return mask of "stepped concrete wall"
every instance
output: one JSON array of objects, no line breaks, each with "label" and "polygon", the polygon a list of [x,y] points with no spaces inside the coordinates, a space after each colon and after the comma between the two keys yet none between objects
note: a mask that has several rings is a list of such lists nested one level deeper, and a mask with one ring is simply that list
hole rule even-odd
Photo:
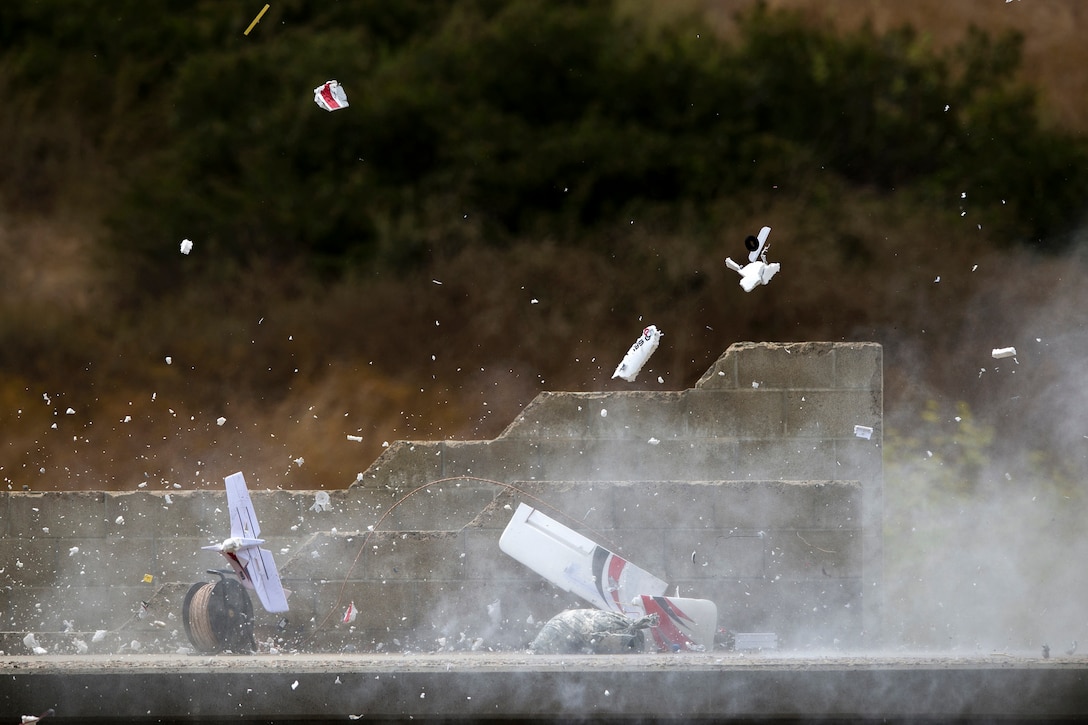
[{"label": "stepped concrete wall", "polygon": [[[287,619],[257,611],[257,637],[280,646],[355,651],[523,646],[543,622],[563,609],[585,605],[498,551],[498,538],[518,500],[527,501],[677,587],[681,595],[715,600],[722,629],[775,632],[784,648],[863,647],[879,639],[882,584],[882,350],[873,343],[742,343],[731,346],[691,389],[675,392],[639,391],[539,394],[496,439],[484,441],[399,441],[390,446],[350,489],[331,491],[328,510],[319,510],[314,491],[250,491],[266,538],[292,594]],[[222,538],[228,521],[222,491],[94,492],[6,492],[0,499],[0,649],[24,651],[23,636],[31,631],[45,650],[105,652],[137,648],[169,650],[188,645],[180,623],[181,600],[192,582],[212,580],[204,569],[221,567],[223,560],[199,547]],[[360,614],[353,624],[339,621],[351,601]],[[854,426],[873,430],[866,438]]]}]

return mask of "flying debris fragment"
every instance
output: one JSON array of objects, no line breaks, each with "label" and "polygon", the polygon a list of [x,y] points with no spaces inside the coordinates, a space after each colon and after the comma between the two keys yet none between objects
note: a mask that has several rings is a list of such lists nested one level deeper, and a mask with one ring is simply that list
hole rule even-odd
[{"label": "flying debris fragment", "polygon": [[643,329],[642,334],[629,349],[612,376],[613,379],[619,377],[633,383],[638,374],[658,346],[663,333],[657,329],[653,324]]},{"label": "flying debris fragment", "polygon": [[180,252],[185,255],[188,255],[191,251],[193,247],[193,242],[188,239],[184,239],[180,244]]},{"label": "flying debris fragment", "polygon": [[1015,347],[1007,347],[1003,348],[994,348],[992,351],[992,357],[995,359],[999,359],[1011,357],[1015,357],[1017,354]]},{"label": "flying debris fragment", "polygon": [[767,285],[774,276],[780,269],[780,263],[767,263],[766,254],[769,248],[767,241],[771,228],[764,225],[757,236],[749,235],[745,240],[745,246],[749,253],[748,257],[749,263],[743,266],[735,262],[730,258],[726,258],[726,265],[741,275],[740,285],[747,292],[751,292],[757,285]]},{"label": "flying debris fragment", "polygon": [[31,723],[36,723],[50,716],[55,715],[55,711],[51,708],[36,716],[25,715],[21,716],[21,725],[27,725]]},{"label": "flying debris fragment", "polygon": [[354,605],[353,600],[349,605],[342,619],[342,623],[347,624],[352,623],[356,620],[357,616],[357,611]]},{"label": "flying debris fragment", "polygon": [[314,99],[318,106],[328,111],[333,111],[348,107],[349,103],[345,92],[342,86],[335,80],[330,80],[322,85],[314,89]]}]

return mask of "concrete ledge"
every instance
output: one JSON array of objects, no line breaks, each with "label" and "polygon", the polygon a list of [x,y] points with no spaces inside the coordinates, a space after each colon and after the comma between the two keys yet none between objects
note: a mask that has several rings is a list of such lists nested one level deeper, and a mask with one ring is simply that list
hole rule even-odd
[{"label": "concrete ledge", "polygon": [[730,719],[734,721],[1002,721],[1078,721],[1088,714],[1088,658],[1043,659],[999,656],[971,658],[905,657],[856,657],[782,658],[729,655],[534,656],[525,654],[453,653],[429,655],[271,656],[170,657],[166,656],[84,657],[80,658],[14,657],[0,659],[0,710],[10,717],[55,708],[54,725],[79,722],[238,722],[342,721],[357,715],[363,721],[558,721],[685,722]]}]

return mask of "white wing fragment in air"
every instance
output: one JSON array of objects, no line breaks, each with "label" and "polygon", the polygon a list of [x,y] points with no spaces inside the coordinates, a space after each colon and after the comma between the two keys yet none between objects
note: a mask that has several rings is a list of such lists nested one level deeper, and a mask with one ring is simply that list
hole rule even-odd
[{"label": "white wing fragment in air", "polygon": [[201,547],[206,550],[218,551],[227,559],[238,578],[245,587],[254,591],[266,611],[274,613],[288,611],[287,597],[289,593],[283,588],[278,571],[271,553],[259,546],[265,541],[259,538],[260,528],[242,472],[238,472],[226,477],[225,482],[231,525],[230,537],[219,544]]},{"label": "white wing fragment in air", "polygon": [[748,258],[749,262],[743,266],[735,262],[730,258],[726,258],[726,265],[741,276],[740,286],[747,292],[751,292],[756,286],[767,285],[780,269],[780,263],[767,263],[766,254],[769,247],[767,242],[771,229],[764,225],[757,236],[750,236],[746,238],[745,245],[749,252]]}]

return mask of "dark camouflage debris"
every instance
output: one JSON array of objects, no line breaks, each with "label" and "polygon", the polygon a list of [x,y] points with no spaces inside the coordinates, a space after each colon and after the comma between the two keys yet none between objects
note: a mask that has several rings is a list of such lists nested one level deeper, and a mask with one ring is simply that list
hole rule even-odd
[{"label": "dark camouflage debris", "polygon": [[657,621],[656,615],[632,619],[620,613],[590,609],[578,609],[563,611],[547,622],[530,645],[529,650],[536,654],[593,654],[638,653],[644,651],[644,628],[656,625]]}]

